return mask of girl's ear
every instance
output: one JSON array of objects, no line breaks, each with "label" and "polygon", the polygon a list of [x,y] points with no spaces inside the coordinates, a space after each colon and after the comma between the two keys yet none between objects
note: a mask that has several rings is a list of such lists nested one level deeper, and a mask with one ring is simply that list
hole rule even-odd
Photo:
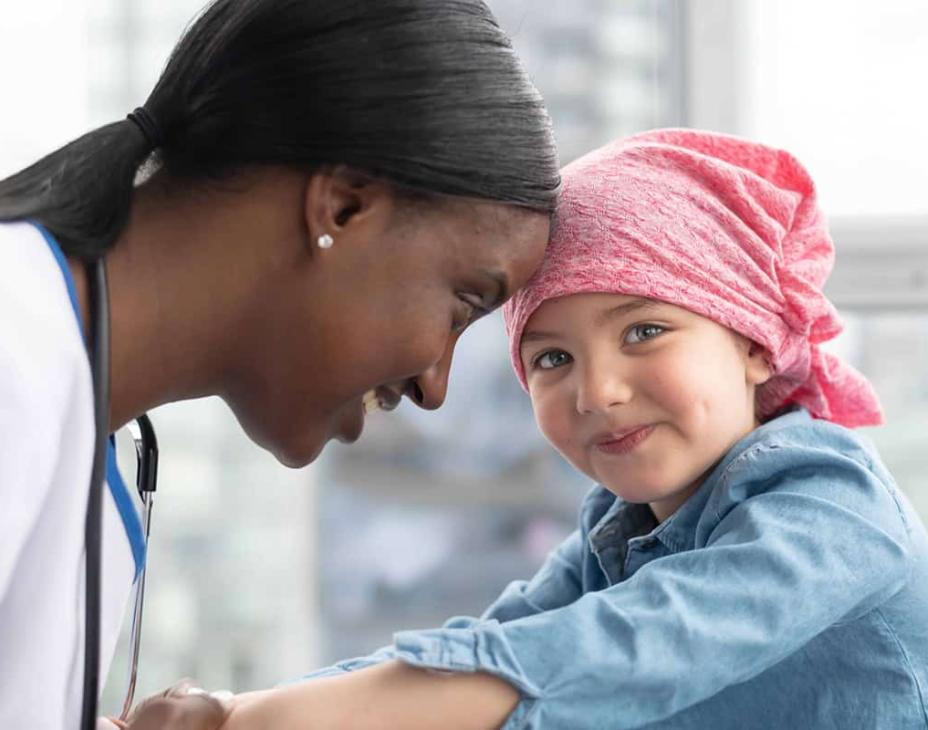
[{"label": "girl's ear", "polygon": [[764,384],[771,378],[773,373],[768,360],[766,350],[755,342],[747,340],[746,367],[746,377],[748,384],[756,386]]}]

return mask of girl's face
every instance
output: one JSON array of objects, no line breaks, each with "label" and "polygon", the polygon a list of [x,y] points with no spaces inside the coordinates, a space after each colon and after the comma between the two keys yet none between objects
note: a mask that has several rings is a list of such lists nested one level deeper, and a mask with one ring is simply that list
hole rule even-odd
[{"label": "girl's face", "polygon": [[755,427],[754,388],[770,376],[760,348],[721,325],[679,307],[653,300],[613,294],[579,294],[545,301],[528,320],[521,344],[521,356],[538,424],[547,438],[573,465],[617,495],[630,502],[649,503],[659,521],[673,513],[699,485],[704,476],[734,444]]},{"label": "girl's face", "polygon": [[260,322],[267,324],[252,364],[253,372],[230,402],[249,435],[288,465],[297,466],[311,462],[330,438],[352,443],[361,435],[365,417],[364,401],[373,399],[389,410],[405,395],[424,408],[437,409],[444,401],[454,345],[470,323],[498,306],[527,281],[541,261],[548,236],[548,216],[503,204],[453,199],[434,206],[393,204],[385,197],[364,202],[364,212],[334,234],[335,244],[326,250],[313,246],[297,277],[280,286],[281,294]]}]

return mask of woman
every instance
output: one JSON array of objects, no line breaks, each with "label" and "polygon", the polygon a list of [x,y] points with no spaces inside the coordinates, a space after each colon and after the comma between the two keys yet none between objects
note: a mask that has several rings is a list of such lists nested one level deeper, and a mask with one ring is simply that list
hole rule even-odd
[{"label": "woman", "polygon": [[[404,394],[426,409],[441,406],[454,343],[471,321],[496,307],[527,280],[542,256],[559,176],[548,116],[502,32],[481,0],[216,0],[183,36],[145,105],[123,120],[92,131],[0,184],[0,389],[0,637],[4,667],[0,690],[0,727],[73,728],[81,715],[84,610],[84,520],[94,449],[94,395],[86,350],[95,344],[89,322],[93,263],[105,261],[111,312],[109,432],[161,403],[214,394],[224,397],[249,436],[291,467],[310,463],[330,438],[351,442],[362,432],[365,408],[393,408]],[[104,492],[101,645],[105,673],[134,573],[144,560],[138,518],[118,473],[111,467]],[[149,726],[140,712],[133,727]]]}]

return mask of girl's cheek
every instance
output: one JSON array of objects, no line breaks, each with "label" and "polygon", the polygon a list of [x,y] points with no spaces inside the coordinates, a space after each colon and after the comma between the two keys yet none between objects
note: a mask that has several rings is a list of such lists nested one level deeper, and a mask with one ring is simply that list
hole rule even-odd
[{"label": "girl's cheek", "polygon": [[648,388],[655,398],[661,400],[669,407],[683,407],[692,400],[699,388],[695,387],[702,375],[699,370],[691,367],[682,367],[680,363],[672,361],[663,362],[657,359],[648,364],[648,369],[644,381],[648,384]]},{"label": "girl's cheek", "polygon": [[563,452],[570,450],[573,441],[572,422],[570,415],[570,405],[567,398],[559,397],[552,393],[548,393],[541,397],[533,396],[533,407],[535,411],[536,421],[543,435],[554,447]]}]

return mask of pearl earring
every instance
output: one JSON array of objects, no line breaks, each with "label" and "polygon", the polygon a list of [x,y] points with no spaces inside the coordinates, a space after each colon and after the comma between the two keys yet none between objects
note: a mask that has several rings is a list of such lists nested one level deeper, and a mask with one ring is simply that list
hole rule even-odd
[{"label": "pearl earring", "polygon": [[334,240],[332,236],[326,233],[319,236],[317,240],[317,244],[319,248],[326,249],[330,248],[334,245]]}]

